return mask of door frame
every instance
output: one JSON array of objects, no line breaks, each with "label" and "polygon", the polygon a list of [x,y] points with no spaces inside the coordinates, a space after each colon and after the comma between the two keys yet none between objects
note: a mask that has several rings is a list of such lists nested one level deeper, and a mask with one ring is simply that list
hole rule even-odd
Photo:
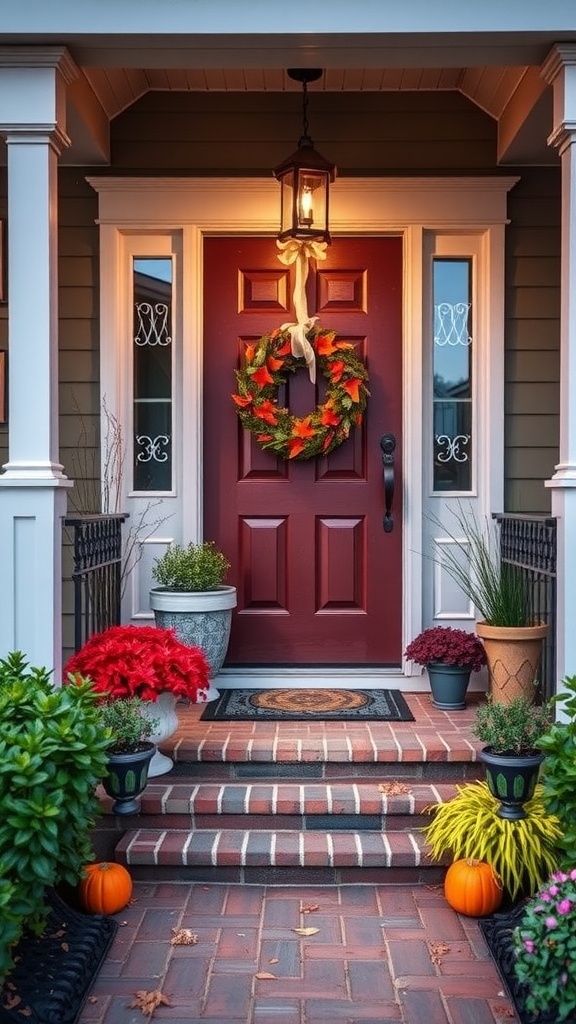
[{"label": "door frame", "polygon": [[[434,603],[422,590],[435,586],[434,575],[424,571],[422,522],[429,501],[421,468],[429,447],[423,443],[428,396],[423,374],[424,346],[430,335],[427,307],[430,258],[435,238],[470,234],[479,237],[478,302],[481,315],[476,399],[479,464],[476,476],[479,513],[486,515],[503,508],[504,389],[504,235],[507,193],[519,179],[510,177],[478,177],[474,178],[347,178],[337,180],[331,192],[331,232],[336,242],[339,235],[400,235],[403,240],[403,440],[404,450],[403,511],[403,647],[426,624],[423,617]],[[180,381],[192,382],[184,404],[175,396],[175,442],[176,489],[182,516],[161,525],[162,534],[144,540],[144,555],[131,575],[129,616],[133,621],[152,618],[146,602],[151,563],[170,541],[202,538],[202,360],[203,240],[205,235],[266,234],[274,238],[278,232],[279,194],[276,181],[258,178],[144,178],[90,177],[86,179],[98,194],[100,235],[100,389],[110,411],[124,424],[130,424],[129,347],[131,328],[130,277],[131,255],[148,251],[155,239],[175,253],[174,301],[176,330],[181,336]],[[399,670],[327,670],[331,685],[347,685],[394,686],[412,690],[429,688],[418,667],[407,663]],[[283,669],[271,681],[277,685],[319,685],[323,672]],[[223,670],[227,686],[257,685],[263,670]],[[129,512],[137,497],[125,492],[123,505]],[[198,474],[184,474],[183,466],[198,466]],[[188,524],[185,537],[180,536],[179,521]],[[270,670],[266,671],[266,685],[271,685]]]}]

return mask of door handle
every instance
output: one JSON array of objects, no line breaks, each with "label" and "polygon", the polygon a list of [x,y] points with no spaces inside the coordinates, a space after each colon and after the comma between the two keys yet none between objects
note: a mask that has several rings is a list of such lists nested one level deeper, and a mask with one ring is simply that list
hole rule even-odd
[{"label": "door handle", "polygon": [[380,440],[380,445],[382,453],[385,510],[383,518],[383,528],[384,532],[389,533],[393,531],[394,527],[394,521],[392,512],[394,493],[394,456],[396,445],[396,440],[394,434],[384,434]]}]

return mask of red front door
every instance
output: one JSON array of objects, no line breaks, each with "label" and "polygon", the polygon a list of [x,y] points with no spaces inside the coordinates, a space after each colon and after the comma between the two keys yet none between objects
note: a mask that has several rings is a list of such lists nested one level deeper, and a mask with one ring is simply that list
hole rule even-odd
[{"label": "red front door", "polygon": [[[335,238],[325,259],[309,266],[308,313],[319,317],[319,326],[336,331],[340,339],[352,342],[368,370],[370,395],[363,425],[327,458],[288,462],[260,449],[252,436],[241,427],[230,395],[235,391],[234,369],[240,364],[244,346],[294,318],[292,307],[293,270],[279,263],[274,238],[210,238],[205,241],[204,380],[204,535],[224,550],[233,565],[228,581],[238,587],[238,607],[234,618],[227,665],[274,665],[399,666],[402,653],[402,505],[401,372],[402,242],[393,238]],[[312,411],[322,399],[322,375],[314,388],[304,368],[294,374],[279,401],[300,417]],[[384,433],[396,436],[393,532],[384,532],[385,495],[381,441]]]}]

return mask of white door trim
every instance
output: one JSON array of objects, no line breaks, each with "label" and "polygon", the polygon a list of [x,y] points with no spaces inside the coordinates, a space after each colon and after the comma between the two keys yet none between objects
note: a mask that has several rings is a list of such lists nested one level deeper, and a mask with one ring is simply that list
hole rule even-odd
[{"label": "white door trim", "polygon": [[[503,397],[504,307],[504,231],[507,193],[518,179],[510,177],[459,178],[338,179],[331,193],[331,230],[335,240],[339,234],[359,235],[398,234],[404,238],[403,341],[404,491],[403,578],[404,639],[406,644],[423,626],[422,518],[425,505],[423,487],[423,358],[425,273],[425,239],[432,233],[481,235],[484,255],[478,301],[485,307],[486,335],[482,341],[481,364],[485,379],[479,382],[478,401],[479,435],[482,439],[478,484],[480,509],[486,514],[503,506]],[[277,234],[280,197],[276,181],[264,179],[142,178],[90,177],[88,181],[99,194],[101,315],[100,361],[101,388],[110,409],[123,422],[127,422],[127,339],[129,335],[129,255],[138,239],[169,238],[181,255],[175,281],[176,318],[182,330],[182,379],[188,382],[187,399],[177,414],[181,425],[177,478],[186,537],[174,532],[175,540],[199,539],[202,527],[202,246],[204,234]],[[354,680],[364,685],[395,685],[405,689],[426,689],[427,684],[407,666],[399,672],[354,672]],[[304,686],[322,676],[315,671],[313,680],[298,670],[286,670],[273,678],[266,672],[266,685],[287,685],[288,679]],[[227,686],[255,684],[261,672],[225,672]],[[352,675],[350,670],[326,673],[332,685],[347,685]],[[164,525],[162,538],[152,538],[150,543],[169,542],[170,524]],[[197,475],[183,473],[183,466],[198,466]],[[133,592],[143,594],[143,580],[138,580]]]}]

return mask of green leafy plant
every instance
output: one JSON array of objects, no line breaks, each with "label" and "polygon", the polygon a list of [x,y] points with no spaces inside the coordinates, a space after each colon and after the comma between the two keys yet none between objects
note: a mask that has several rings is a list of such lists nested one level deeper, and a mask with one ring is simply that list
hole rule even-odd
[{"label": "green leafy plant", "polygon": [[563,705],[562,711],[566,716],[566,720],[560,720],[551,724],[549,730],[537,741],[537,746],[545,755],[542,773],[543,799],[548,812],[557,816],[560,821],[563,835],[559,843],[560,848],[567,853],[567,863],[573,863],[576,849],[576,675],[565,677],[562,682],[565,692],[558,693],[551,701],[556,705]]},{"label": "green leafy plant", "polygon": [[162,586],[170,590],[186,592],[213,590],[222,584],[230,565],[223,553],[217,549],[213,541],[205,541],[198,544],[190,543],[185,547],[175,543],[169,546],[163,556],[155,560],[152,570],[153,578]]},{"label": "green leafy plant", "polygon": [[475,722],[472,726],[472,731],[490,750],[494,754],[524,754],[537,751],[537,742],[551,725],[553,713],[551,704],[536,705],[521,695],[514,698],[507,704],[496,701],[490,696],[477,709]]},{"label": "green leafy plant", "polygon": [[53,688],[47,668],[30,668],[22,652],[12,652],[0,661],[0,982],[11,969],[14,947],[26,927],[39,934],[42,930],[47,912],[44,898],[45,888],[63,882],[75,885],[83,875],[84,864],[94,858],[89,836],[101,806],[95,795],[97,784],[106,772],[108,737],[102,729],[95,695],[89,682],[79,678],[74,686]]},{"label": "green leafy plant", "polygon": [[98,704],[98,710],[102,726],[110,733],[111,743],[107,754],[133,752],[140,750],[153,733],[157,724],[157,719],[145,717],[142,712],[144,703],[139,697],[128,697],[130,698],[111,699]]},{"label": "green leafy plant", "polygon": [[557,843],[562,831],[558,819],[545,811],[541,787],[537,786],[534,797],[525,804],[526,818],[510,821],[497,816],[499,803],[490,793],[485,782],[473,782],[457,788],[458,795],[445,803],[427,809],[434,815],[432,822],[423,828],[433,859],[440,860],[449,852],[455,860],[470,858],[489,863],[513,901],[521,893],[532,895],[557,867]]},{"label": "green leafy plant", "polygon": [[509,627],[523,627],[531,624],[527,589],[521,573],[513,566],[501,562],[499,536],[497,526],[486,521],[485,525],[480,524],[472,512],[466,512],[460,504],[458,511],[453,512],[458,529],[459,536],[449,531],[441,521],[431,516],[432,521],[446,533],[453,543],[438,545],[438,562],[479,611],[483,620],[489,625]]},{"label": "green leafy plant", "polygon": [[567,873],[560,872],[553,875],[537,895],[525,905],[518,926],[514,929],[513,938],[516,955],[513,966],[517,981],[524,987],[523,1002],[526,1009],[530,1014],[545,1014],[548,1020],[563,1021],[572,1016],[576,1006],[576,973],[573,968],[576,958],[576,868]]}]

